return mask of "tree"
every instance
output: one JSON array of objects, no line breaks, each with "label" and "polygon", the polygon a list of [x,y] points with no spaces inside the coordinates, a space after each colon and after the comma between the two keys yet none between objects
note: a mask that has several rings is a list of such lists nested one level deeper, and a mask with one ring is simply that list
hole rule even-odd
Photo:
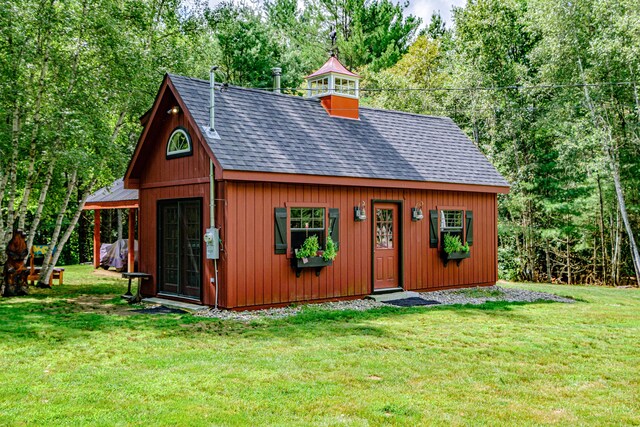
[{"label": "tree", "polygon": [[[331,27],[337,31],[338,35],[337,50],[341,60],[348,68],[357,69],[365,65],[369,66],[373,72],[393,66],[405,52],[413,40],[421,20],[412,15],[405,16],[404,12],[408,6],[408,2],[402,3],[394,3],[389,0],[348,0],[344,1],[328,0],[318,0],[323,12],[327,17]],[[330,33],[329,28],[325,28],[326,34]]]}]

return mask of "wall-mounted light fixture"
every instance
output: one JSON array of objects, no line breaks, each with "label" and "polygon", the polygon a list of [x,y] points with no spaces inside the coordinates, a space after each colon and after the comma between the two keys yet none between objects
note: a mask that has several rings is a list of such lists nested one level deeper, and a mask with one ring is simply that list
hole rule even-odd
[{"label": "wall-mounted light fixture", "polygon": [[178,106],[174,106],[168,110],[167,113],[167,114],[171,115],[175,115],[179,113],[180,110]]},{"label": "wall-mounted light fixture", "polygon": [[354,207],[354,217],[355,221],[360,221],[358,222],[364,221],[367,219],[366,214],[366,206],[365,201],[362,201],[360,205]]},{"label": "wall-mounted light fixture", "polygon": [[421,201],[417,203],[415,207],[411,208],[411,220],[415,222],[415,221],[419,221],[423,219],[424,217],[422,210],[423,202]]}]

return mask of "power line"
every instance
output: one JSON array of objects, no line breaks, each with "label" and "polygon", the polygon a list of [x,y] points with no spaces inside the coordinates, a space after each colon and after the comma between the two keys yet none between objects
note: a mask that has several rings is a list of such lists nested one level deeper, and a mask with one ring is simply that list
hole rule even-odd
[{"label": "power line", "polygon": [[[441,87],[419,88],[394,88],[390,87],[372,88],[360,87],[358,91],[365,92],[371,92],[394,91],[400,92],[419,91],[429,92],[446,91],[456,91],[460,92],[469,91],[491,91],[514,90],[554,89],[563,88],[579,88],[592,87],[615,86],[626,86],[637,85],[636,81],[621,81],[617,82],[581,83],[556,83],[532,85],[511,85],[505,86],[479,87]],[[276,89],[268,87],[252,87],[238,86],[243,88],[270,91],[307,92],[311,90],[307,88],[284,88]]]}]

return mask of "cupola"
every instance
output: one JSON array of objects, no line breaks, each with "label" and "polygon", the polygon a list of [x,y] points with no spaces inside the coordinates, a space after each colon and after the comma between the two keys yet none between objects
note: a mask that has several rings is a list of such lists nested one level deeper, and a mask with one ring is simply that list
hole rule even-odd
[{"label": "cupola", "polygon": [[360,76],[346,69],[339,61],[333,53],[326,63],[319,69],[306,77],[308,85],[308,97],[318,97],[322,105],[330,116],[354,119],[359,119],[359,82]]}]

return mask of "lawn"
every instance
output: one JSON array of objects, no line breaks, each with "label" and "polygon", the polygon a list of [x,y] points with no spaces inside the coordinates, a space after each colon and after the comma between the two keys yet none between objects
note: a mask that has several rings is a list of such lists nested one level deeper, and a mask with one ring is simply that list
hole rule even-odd
[{"label": "lawn", "polygon": [[640,290],[571,286],[516,284],[505,285],[550,292],[579,299],[575,304],[549,303],[520,304],[494,303],[476,307],[385,308],[364,312],[328,312],[310,308],[293,318],[245,324],[183,315],[129,315],[117,295],[124,292],[126,281],[95,274],[90,266],[67,267],[64,286],[34,291],[31,296],[0,299],[0,353],[4,362],[0,373],[0,424],[71,425],[412,425],[545,424],[640,425]]}]

